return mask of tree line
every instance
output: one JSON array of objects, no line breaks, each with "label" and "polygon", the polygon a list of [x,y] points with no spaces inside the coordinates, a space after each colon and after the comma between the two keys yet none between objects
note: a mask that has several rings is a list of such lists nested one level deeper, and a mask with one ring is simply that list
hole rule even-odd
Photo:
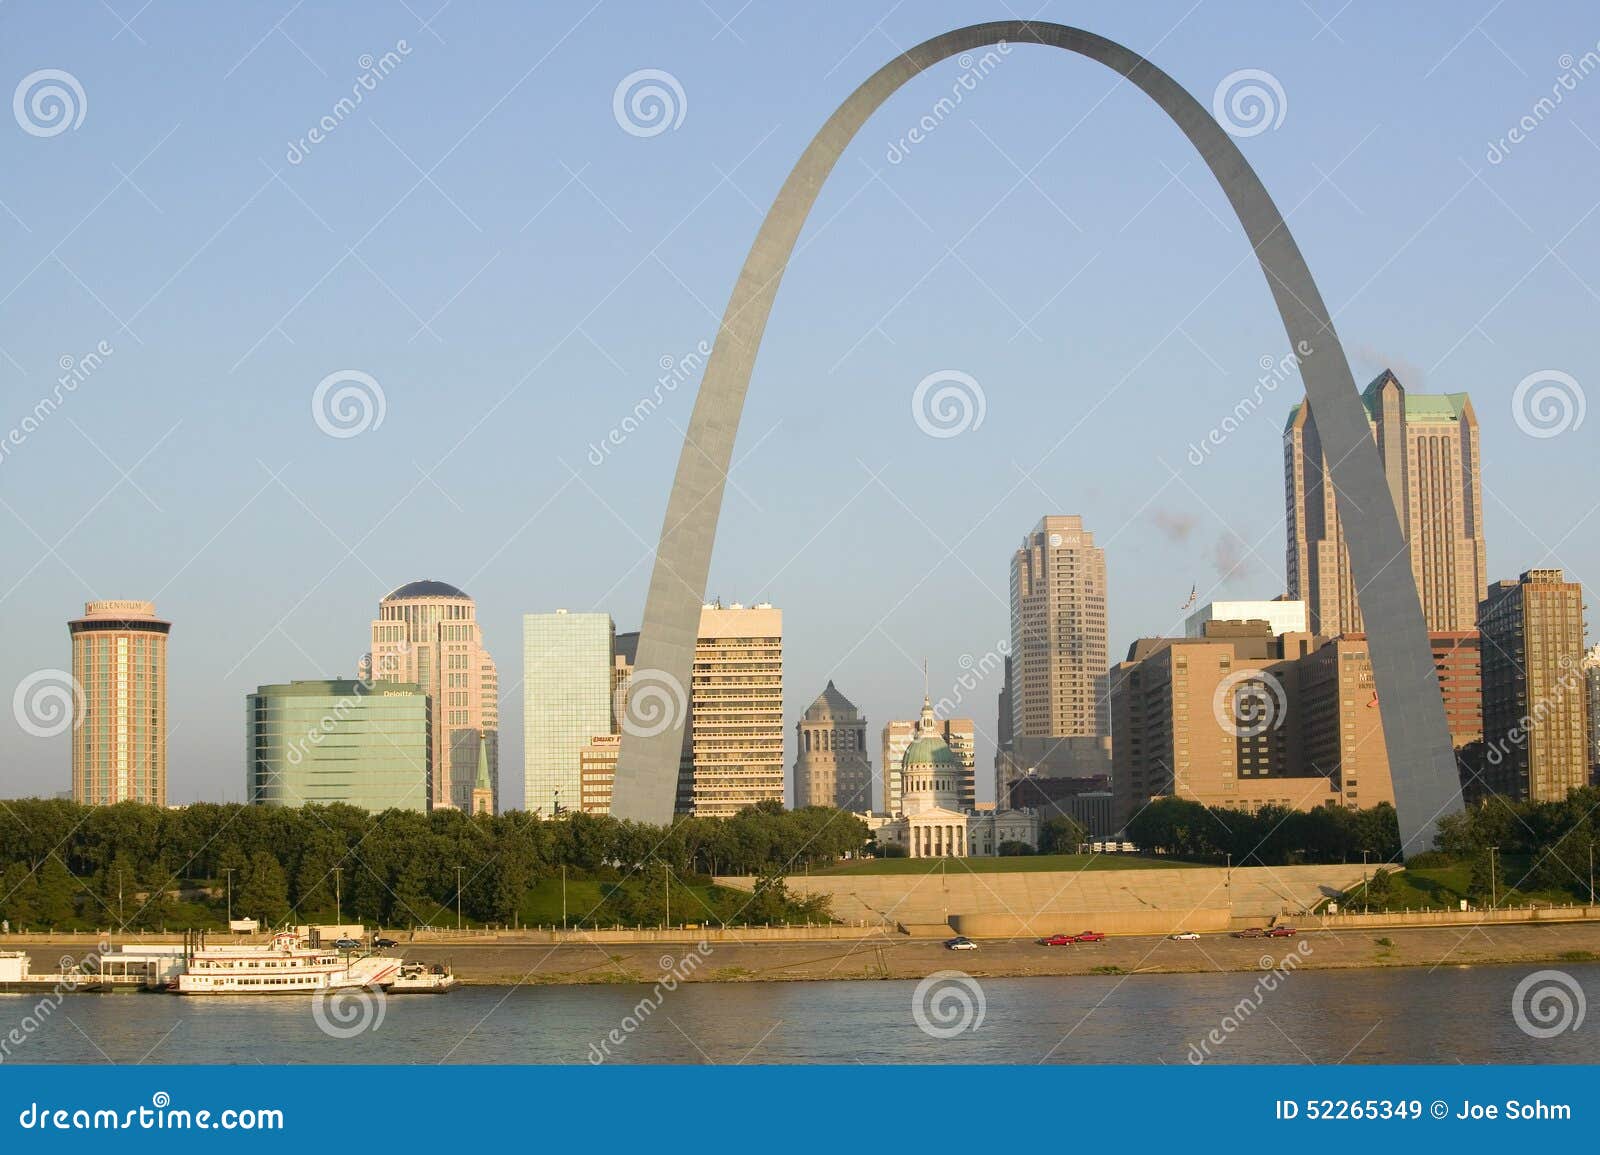
[{"label": "tree line", "polygon": [[[62,800],[25,799],[0,805],[0,914],[15,930],[24,927],[121,927],[145,929],[219,924],[227,913],[269,921],[331,922],[335,917],[394,927],[455,920],[458,897],[463,918],[480,923],[512,924],[529,890],[561,875],[602,882],[605,905],[590,924],[638,923],[668,903],[727,922],[826,921],[826,908],[788,894],[780,875],[835,862],[867,843],[866,826],[848,813],[817,807],[789,811],[771,802],[724,820],[682,816],[666,828],[579,813],[552,821],[522,812],[475,816],[452,810],[371,813],[342,804],[282,808],[203,803],[172,809],[134,803],[93,808]],[[763,876],[754,894],[707,889],[715,874]]]},{"label": "tree line", "polygon": [[1338,863],[1362,860],[1364,850],[1374,862],[1397,860],[1401,850],[1395,809],[1386,803],[1362,810],[1323,806],[1305,812],[1277,806],[1264,806],[1257,811],[1217,810],[1191,800],[1169,797],[1149,803],[1127,824],[1127,838],[1144,850],[1222,862],[1230,856],[1234,866]]}]

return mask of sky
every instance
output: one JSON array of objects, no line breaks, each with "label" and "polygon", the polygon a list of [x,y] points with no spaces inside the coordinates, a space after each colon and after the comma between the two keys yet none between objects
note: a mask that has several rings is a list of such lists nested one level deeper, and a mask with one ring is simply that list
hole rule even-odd
[{"label": "sky", "polygon": [[[709,342],[766,208],[812,134],[857,84],[902,50],[958,25],[1018,15],[1079,25],[1141,50],[1210,107],[1243,84],[1266,94],[1265,118],[1221,108],[1295,232],[1362,384],[1389,366],[1410,390],[1471,393],[1480,421],[1490,579],[1556,564],[1581,581],[1598,569],[1594,434],[1583,391],[1600,379],[1600,55],[1600,27],[1587,5],[1113,3],[676,3],[472,4],[417,0],[342,5],[12,1],[0,9],[0,82],[16,95],[0,130],[0,692],[0,797],[68,790],[70,735],[35,736],[18,715],[16,693],[71,661],[66,623],[90,598],[150,598],[170,621],[169,801],[242,799],[244,696],[260,683],[354,674],[380,597],[413,578],[445,579],[472,594],[502,683],[502,803],[521,804],[521,614],[563,608],[609,611],[620,630],[635,630],[698,372],[631,421],[664,372]],[[824,187],[778,295],[743,417],[707,595],[785,611],[786,733],[830,678],[866,713],[870,731],[919,707],[924,678],[977,720],[979,798],[991,797],[998,677],[978,677],[1007,638],[1010,553],[1044,513],[1080,513],[1107,553],[1112,659],[1138,637],[1179,630],[1187,597],[1273,597],[1285,588],[1281,427],[1301,388],[1292,374],[1207,455],[1193,451],[1288,349],[1263,278],[1225,201],[1183,138],[1141,94],[1093,62],[1018,45],[987,64],[947,60],[910,83],[873,116]],[[942,423],[915,399],[930,375],[968,400]]]}]

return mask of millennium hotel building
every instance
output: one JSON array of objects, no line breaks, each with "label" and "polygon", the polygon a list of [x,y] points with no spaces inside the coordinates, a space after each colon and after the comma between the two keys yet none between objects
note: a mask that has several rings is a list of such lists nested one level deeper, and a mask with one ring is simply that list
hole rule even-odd
[{"label": "millennium hotel building", "polygon": [[75,695],[72,741],[72,791],[75,802],[91,805],[109,805],[129,801],[165,806],[167,794],[167,644],[171,623],[157,618],[153,602],[116,600],[88,602],[83,617],[68,622],[72,643],[72,674],[81,692]]}]

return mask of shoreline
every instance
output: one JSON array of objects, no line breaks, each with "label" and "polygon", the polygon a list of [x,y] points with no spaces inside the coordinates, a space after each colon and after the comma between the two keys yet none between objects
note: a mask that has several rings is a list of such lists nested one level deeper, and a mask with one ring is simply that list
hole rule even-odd
[{"label": "shoreline", "polygon": [[[633,984],[650,985],[673,973],[679,982],[714,983],[918,980],[940,971],[960,971],[975,978],[1106,977],[1257,972],[1294,955],[1296,969],[1333,970],[1600,962],[1600,921],[1357,929],[1307,927],[1292,938],[1237,939],[1225,934],[1206,934],[1196,941],[1173,941],[1163,936],[1117,935],[1099,943],[1047,948],[1030,939],[979,940],[977,951],[948,951],[940,939],[878,934],[863,937],[756,942],[682,940],[671,942],[410,942],[395,951],[410,960],[449,963],[461,986],[490,987]],[[15,944],[29,953],[37,972],[54,969],[62,951],[93,949],[81,936]]]}]

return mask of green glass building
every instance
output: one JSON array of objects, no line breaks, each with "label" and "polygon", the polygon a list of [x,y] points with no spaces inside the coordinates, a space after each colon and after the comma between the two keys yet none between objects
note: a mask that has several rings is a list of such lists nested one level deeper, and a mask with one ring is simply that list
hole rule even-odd
[{"label": "green glass building", "polygon": [[255,805],[294,806],[340,802],[375,812],[396,808],[424,812],[431,810],[430,698],[416,683],[345,680],[310,680],[263,686],[247,696],[246,763],[246,798]]},{"label": "green glass building", "polygon": [[569,612],[524,614],[524,650],[523,657],[525,810],[547,817],[580,809],[580,751],[596,737],[613,733],[613,683],[615,632],[611,616],[602,612]]}]

